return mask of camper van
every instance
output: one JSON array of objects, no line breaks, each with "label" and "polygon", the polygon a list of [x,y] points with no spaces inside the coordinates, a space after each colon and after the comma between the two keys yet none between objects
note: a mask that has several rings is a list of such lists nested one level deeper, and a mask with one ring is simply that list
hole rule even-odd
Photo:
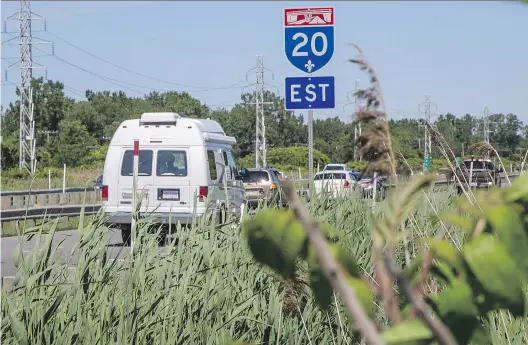
[{"label": "camper van", "polygon": [[[212,214],[222,223],[228,211],[238,218],[245,200],[245,191],[230,149],[237,142],[234,137],[227,136],[218,122],[208,119],[194,119],[175,113],[143,113],[139,119],[127,120],[121,123],[112,138],[109,147],[104,166],[102,193],[104,213],[108,223],[121,230],[124,244],[129,244],[131,231],[133,188],[133,157],[134,139],[139,139],[139,161],[137,185],[138,202],[140,202],[140,216],[149,215],[158,224],[191,224],[194,218]],[[210,201],[207,209],[206,200],[209,195]]]}]

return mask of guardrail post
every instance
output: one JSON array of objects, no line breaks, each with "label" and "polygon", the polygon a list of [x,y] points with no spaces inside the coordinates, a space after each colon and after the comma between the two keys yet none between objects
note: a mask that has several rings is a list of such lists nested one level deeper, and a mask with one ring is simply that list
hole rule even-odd
[{"label": "guardrail post", "polygon": [[66,164],[64,164],[63,169],[63,182],[62,186],[63,190],[62,192],[63,194],[65,193],[66,185]]}]

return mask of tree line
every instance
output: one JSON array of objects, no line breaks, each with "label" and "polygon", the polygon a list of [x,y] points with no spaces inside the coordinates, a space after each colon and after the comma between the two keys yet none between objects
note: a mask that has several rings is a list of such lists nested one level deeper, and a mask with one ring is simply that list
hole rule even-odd
[{"label": "tree line", "polygon": [[[237,141],[234,153],[238,159],[243,159],[249,165],[251,155],[254,151],[255,111],[252,94],[243,94],[239,103],[229,110],[222,108],[213,109],[185,92],[152,92],[142,97],[128,97],[125,92],[98,91],[86,90],[86,100],[78,101],[66,96],[63,82],[39,79],[32,80],[38,168],[58,167],[66,164],[71,167],[82,166],[102,166],[109,141],[118,125],[125,119],[138,118],[143,112],[178,112],[194,118],[210,118],[219,122],[228,135],[236,137]],[[279,148],[307,146],[307,128],[303,116],[284,109],[284,98],[268,91],[264,96],[266,102],[272,103],[264,105],[266,129],[266,139],[269,152]],[[315,149],[322,153],[321,162],[354,162],[354,126],[336,117],[315,120],[313,125]],[[513,113],[497,113],[489,116],[491,127],[490,142],[502,156],[512,161],[521,161],[528,143],[528,127]],[[459,116],[448,113],[439,116],[435,124],[456,156],[469,156],[472,144],[483,140],[483,118],[467,114]],[[394,148],[402,156],[413,162],[423,160],[423,138],[424,128],[419,119],[408,118],[399,120],[390,120],[390,124]],[[16,169],[18,162],[19,113],[21,104],[17,101],[2,109],[2,129],[1,159],[2,169]],[[433,147],[433,157],[441,158],[441,153]],[[276,150],[277,154],[291,154],[291,150]],[[20,90],[16,89],[17,97]]]}]

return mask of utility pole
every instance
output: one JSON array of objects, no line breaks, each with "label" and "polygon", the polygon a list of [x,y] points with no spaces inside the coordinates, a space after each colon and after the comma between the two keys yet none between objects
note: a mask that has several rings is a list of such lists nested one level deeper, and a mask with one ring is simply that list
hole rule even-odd
[{"label": "utility pole", "polygon": [[256,82],[249,86],[255,86],[254,95],[254,102],[249,104],[255,104],[256,119],[255,146],[255,168],[263,168],[267,167],[266,156],[265,120],[264,105],[269,104],[273,104],[273,102],[264,102],[264,98],[265,84],[264,79],[265,71],[268,71],[272,73],[272,80],[273,78],[273,72],[270,70],[264,67],[263,56],[261,55],[257,55],[257,65],[248,72],[248,74],[252,72],[256,74]]},{"label": "utility pole", "polygon": [[[20,1],[20,8],[18,12],[8,17],[4,23],[4,31],[7,32],[7,20],[12,19],[17,19],[19,23],[19,33],[18,37],[14,37],[2,43],[4,45],[18,45],[20,50],[20,60],[9,66],[8,69],[19,63],[20,77],[20,82],[19,86],[20,98],[19,131],[19,169],[25,169],[33,176],[36,169],[36,145],[35,126],[33,96],[33,92],[31,83],[33,78],[33,69],[45,67],[33,61],[32,52],[32,46],[35,44],[45,44],[50,42],[35,39],[32,35],[32,20],[44,20],[46,19],[32,12],[30,8],[30,1]],[[6,81],[7,79],[7,69],[6,71]],[[14,41],[18,38],[18,42]]]},{"label": "utility pole", "polygon": [[[360,111],[361,105],[359,97],[355,94],[359,87],[359,79],[355,79],[355,87],[353,91],[351,91],[347,94],[347,98],[350,102],[344,106],[344,112],[347,114],[346,107],[350,105],[354,105],[354,114],[352,114],[352,121],[355,121],[356,114]],[[362,127],[360,121],[354,125],[354,144],[362,134]],[[359,154],[358,148],[355,144],[353,153],[354,161],[361,161],[362,157]],[[353,95],[353,99],[351,102],[350,97],[351,93]]]},{"label": "utility pole", "polygon": [[423,103],[419,105],[419,109],[423,108],[424,122],[424,166],[423,170],[425,174],[428,169],[429,171],[431,156],[432,149],[431,142],[431,134],[428,126],[431,126],[431,106],[434,106],[436,110],[436,104],[432,103],[429,95],[426,95]]}]

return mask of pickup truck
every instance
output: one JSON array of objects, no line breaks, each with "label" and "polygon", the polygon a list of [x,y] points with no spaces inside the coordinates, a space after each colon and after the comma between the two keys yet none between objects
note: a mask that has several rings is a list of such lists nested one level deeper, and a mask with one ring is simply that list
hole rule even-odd
[{"label": "pickup truck", "polygon": [[456,174],[455,181],[458,194],[462,194],[462,185],[466,188],[489,188],[493,186],[500,186],[501,179],[499,174],[503,171],[500,169],[496,169],[490,159],[471,158],[473,159],[464,159],[456,169]]}]

